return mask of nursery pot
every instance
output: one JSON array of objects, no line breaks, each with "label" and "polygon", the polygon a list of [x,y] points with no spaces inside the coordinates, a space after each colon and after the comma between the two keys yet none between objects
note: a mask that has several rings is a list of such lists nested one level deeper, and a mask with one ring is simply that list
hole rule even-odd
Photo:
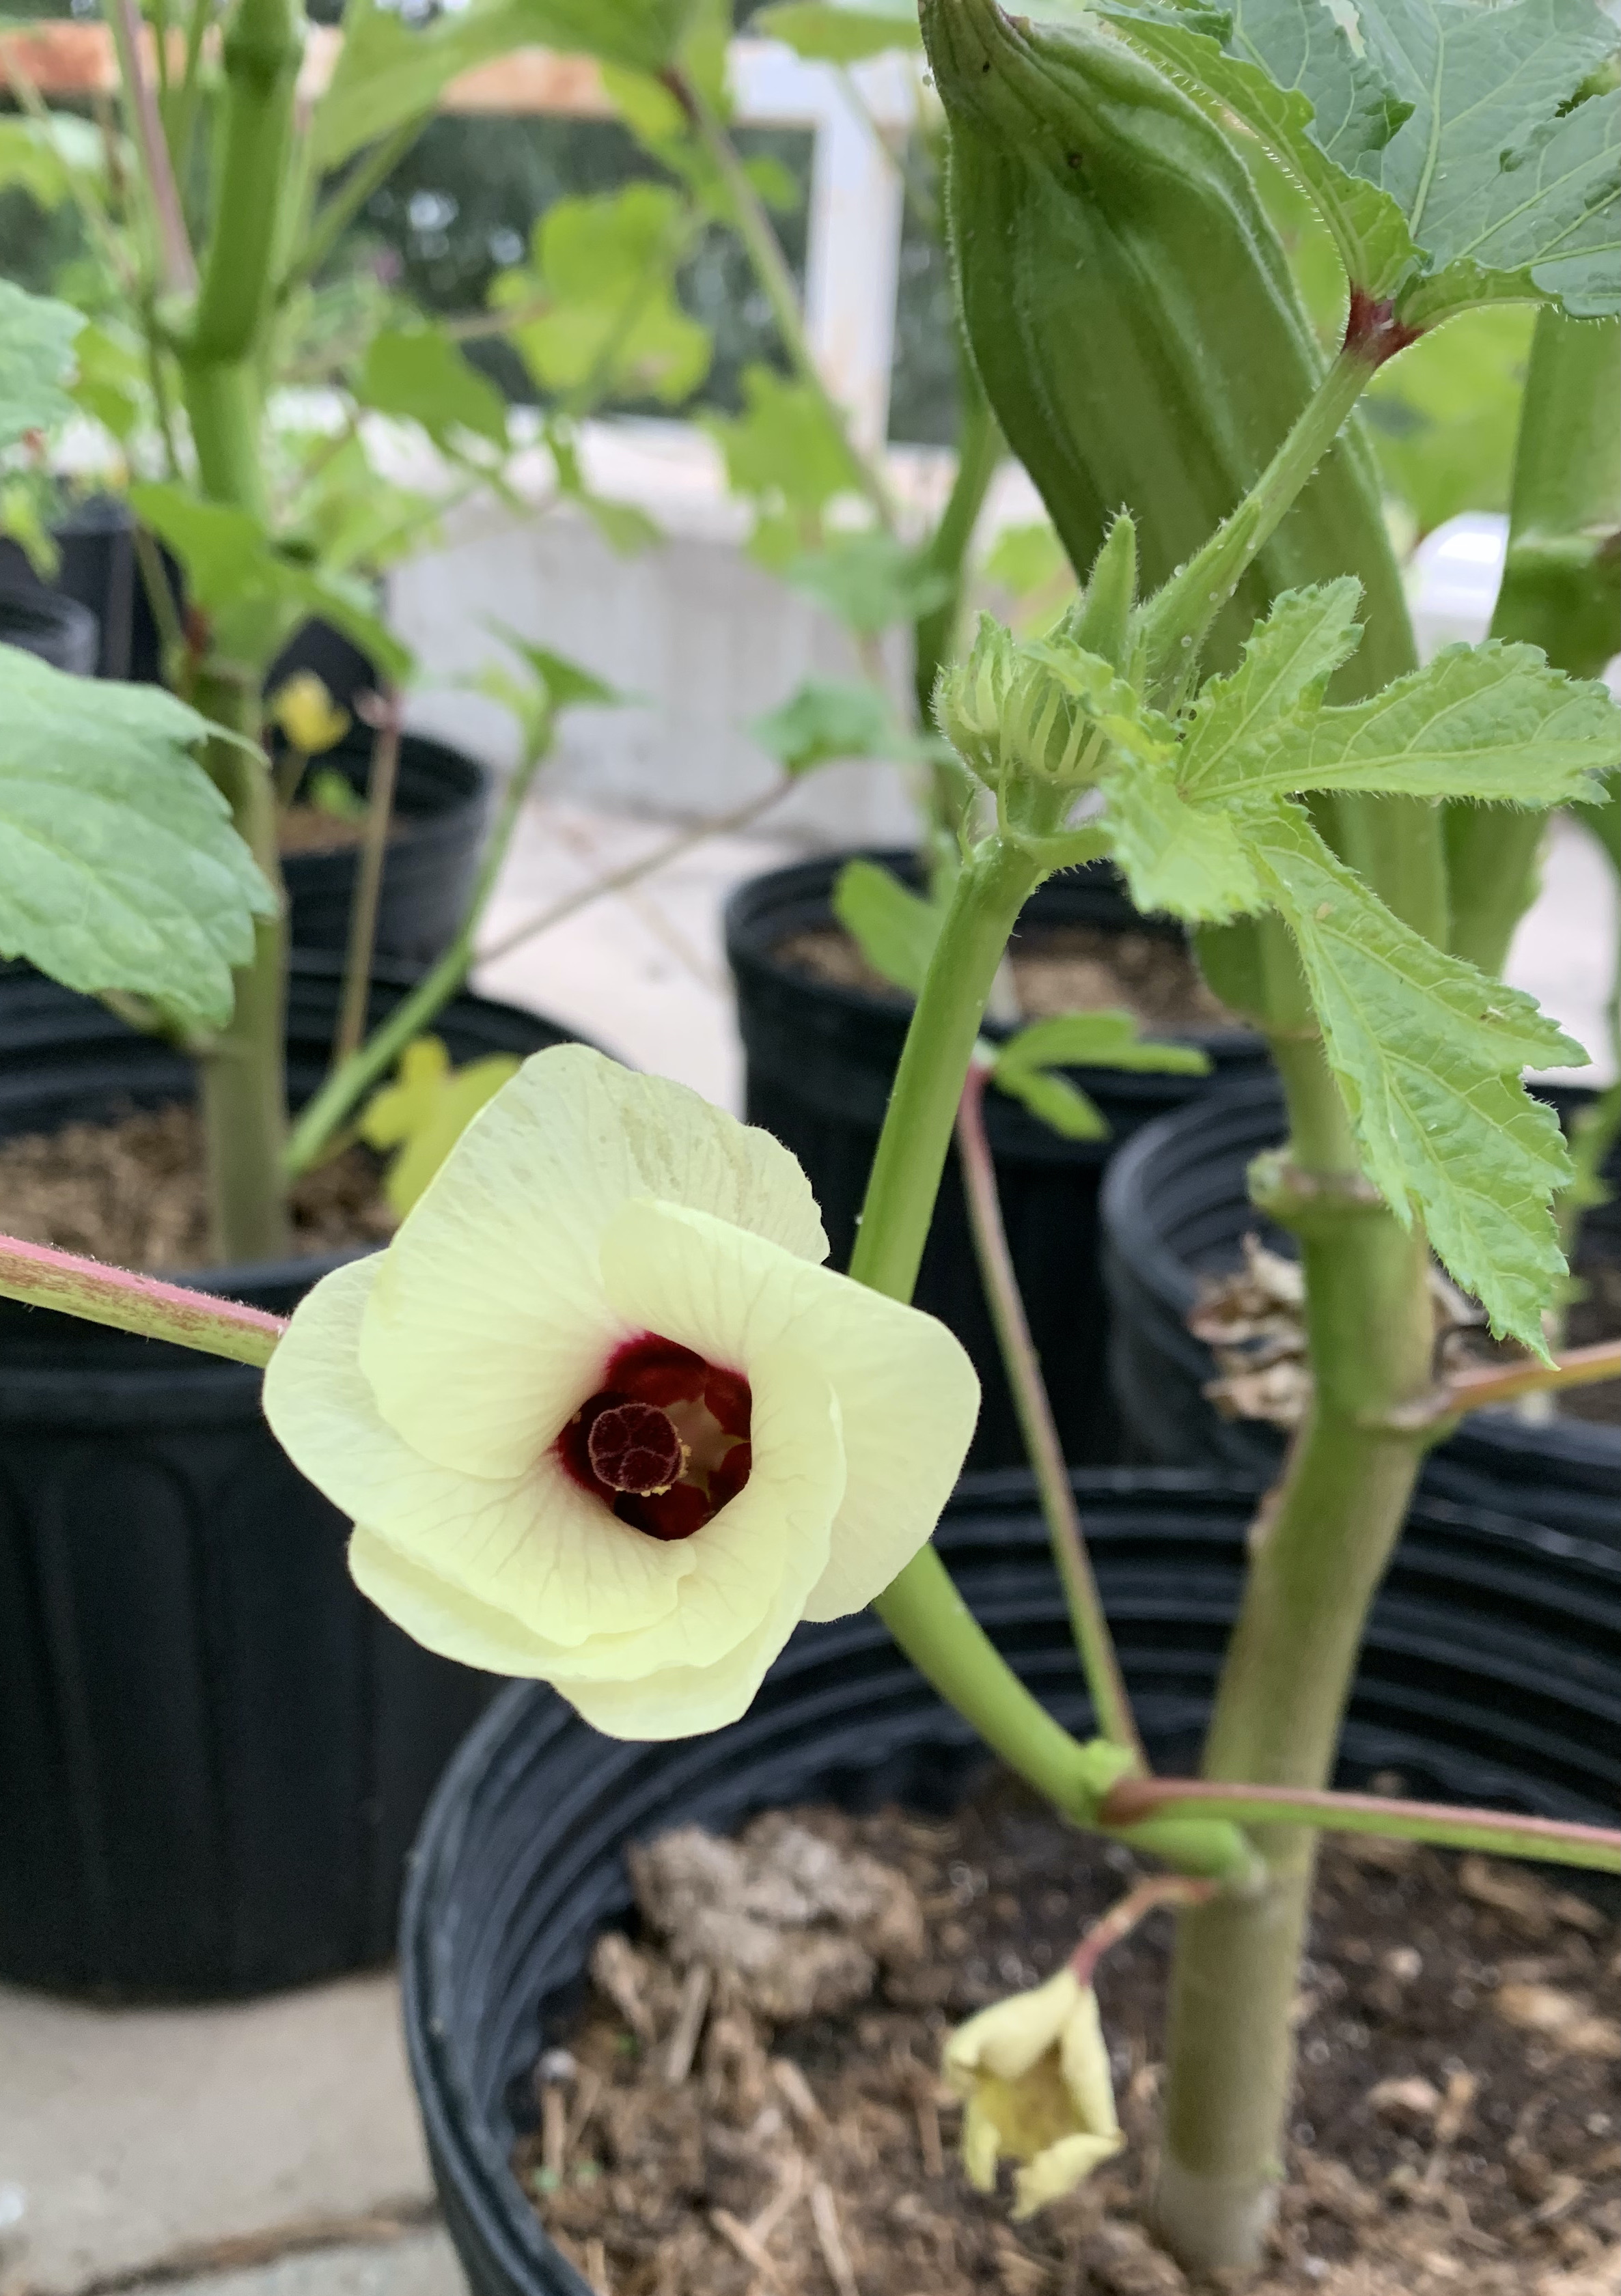
[{"label": "nursery pot", "polygon": [[[1203,1391],[1218,1370],[1211,1349],[1186,1328],[1202,1276],[1226,1272],[1239,1264],[1242,1237],[1253,1231],[1278,1250],[1293,1253],[1293,1242],[1258,1213],[1247,1193],[1247,1168],[1253,1156],[1279,1144],[1287,1129],[1281,1095],[1273,1078],[1261,1075],[1140,1131],[1111,1167],[1103,1192],[1104,1272],[1110,1300],[1110,1377],[1133,1456],[1163,1465],[1275,1476],[1283,1450],[1283,1433],[1263,1422],[1226,1420]],[[1421,1481],[1424,1490],[1534,1517],[1554,1529],[1609,1542],[1621,1553],[1621,1428],[1568,1418],[1530,1423],[1501,1410],[1474,1414],[1428,1457]],[[1621,1257],[1621,1205],[1615,1201],[1587,1214],[1584,1234],[1599,1241],[1607,1257]]]},{"label": "nursery pot", "polygon": [[[852,854],[826,856],[748,881],[730,899],[724,922],[745,1060],[745,1115],[789,1146],[807,1171],[829,1236],[833,1265],[845,1266],[910,1012],[909,999],[819,981],[779,954],[793,935],[832,925],[832,887]],[[1109,1157],[1145,1122],[1204,1093],[1211,1078],[1079,1069],[1072,1073],[1112,1128],[1105,1141],[1066,1140],[994,1088],[986,1096],[986,1118],[1012,1256],[1067,1458],[1081,1464],[1119,1456],[1118,1424],[1106,1376],[1107,1302],[1098,1271],[1098,1191]],[[977,1468],[1022,1464],[1025,1455],[975,1261],[955,1154],[944,1177],[916,1294],[917,1304],[943,1320],[965,1343],[981,1376],[984,1399],[969,1464]],[[1182,940],[1182,929],[1172,920],[1141,918],[1106,864],[1049,879],[1024,910],[1024,927],[1081,926]],[[1207,1052],[1214,1078],[1248,1074],[1268,1060],[1260,1037],[1237,1028],[1173,1033]],[[894,852],[868,855],[912,883],[918,882],[913,857]],[[989,1036],[1010,1033],[987,1022]]]},{"label": "nursery pot", "polygon": [[71,600],[23,582],[8,580],[4,570],[0,570],[0,643],[29,652],[55,669],[82,676],[95,674],[99,633],[94,616]]},{"label": "nursery pot", "polygon": [[[345,1570],[346,1521],[287,1461],[263,1423],[256,1370],[7,1301],[0,1305],[0,1977],[60,1988],[174,1997],[239,1994],[311,1980],[383,1959],[391,1948],[402,1860],[434,1779],[489,1693],[490,1682],[416,1647],[359,1596]],[[36,1132],[187,1097],[193,1081],[183,1059],[42,977],[20,971],[0,983],[0,1135]],[[288,1017],[293,1097],[308,1097],[325,1071],[341,981],[335,961],[295,959]],[[468,994],[453,1001],[436,1023],[455,1059],[535,1052],[564,1039],[545,1019]],[[219,1268],[185,1279],[284,1314],[343,1255]],[[397,968],[374,979],[371,1019],[384,1018],[416,977]]]},{"label": "nursery pot", "polygon": [[[874,1616],[798,1631],[743,1721],[706,1737],[656,1746],[604,1740],[543,1686],[516,1686],[495,1702],[445,1775],[419,1835],[402,1910],[401,1957],[408,2049],[445,2218],[474,2296],[586,2296],[586,2284],[547,2239],[507,2163],[516,2133],[533,2118],[531,2070],[577,2007],[594,1939],[631,1907],[624,1845],[688,1822],[727,1832],[761,1809],[815,1799],[868,1810],[893,1800],[938,1815],[955,1806],[987,1758],[977,1739],[901,1656]],[[1440,1501],[1418,1507],[1376,1608],[1345,1734],[1340,1783],[1395,1769],[1412,1795],[1488,1800],[1508,1809],[1603,1822],[1621,1785],[1621,1692],[1612,1657],[1621,1618],[1621,1557]],[[1078,1475],[1075,1487],[1124,1667],[1156,1766],[1180,1775],[1194,1766],[1221,1651],[1236,1607],[1254,1491],[1181,1474]],[[1024,1477],[969,1478],[950,1508],[938,1541],[970,1606],[1029,1685],[1072,1729],[1089,1726],[1062,1595]]]}]

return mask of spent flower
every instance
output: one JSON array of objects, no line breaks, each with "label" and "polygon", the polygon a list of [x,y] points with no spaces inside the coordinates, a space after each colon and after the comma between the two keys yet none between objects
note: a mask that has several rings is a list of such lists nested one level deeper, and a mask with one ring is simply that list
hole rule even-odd
[{"label": "spent flower", "polygon": [[292,1460],[354,1520],[350,1566],[360,1588],[419,1643],[477,1668],[551,1681],[595,1726],[617,1737],[670,1738],[716,1728],[741,1716],[796,1622],[842,1617],[871,1601],[929,1538],[962,1464],[978,1406],[976,1375],[959,1342],[937,1322],[819,1266],[827,1249],[808,1183],[786,1150],[674,1083],[633,1074],[583,1046],[536,1054],[473,1119],[383,1251],[330,1274],[298,1308],[266,1375],[266,1413]]},{"label": "spent flower", "polygon": [[993,2191],[1001,2159],[1020,2163],[1016,2177],[1015,2219],[1025,2218],[1076,2187],[1124,2144],[1115,2113],[1111,2074],[1094,1991],[1067,1965],[1040,1988],[1016,1994],[979,2013],[949,2036],[942,2056],[944,2077],[965,2101],[960,2147],[966,2170],[976,2190]]},{"label": "spent flower", "polygon": [[318,755],[336,745],[350,728],[350,714],[336,703],[323,680],[312,671],[299,671],[284,681],[269,700],[268,714],[293,750],[307,757]]}]

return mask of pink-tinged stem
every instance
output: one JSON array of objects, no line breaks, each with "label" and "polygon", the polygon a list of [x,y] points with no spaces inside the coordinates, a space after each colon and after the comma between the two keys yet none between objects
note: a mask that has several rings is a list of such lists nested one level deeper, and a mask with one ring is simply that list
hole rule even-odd
[{"label": "pink-tinged stem", "polygon": [[265,1366],[286,1327],[286,1320],[247,1306],[11,1236],[0,1236],[0,1296],[260,1367]]},{"label": "pink-tinged stem", "polygon": [[1405,1425],[1443,1424],[1460,1415],[1507,1403],[1531,1394],[1571,1389],[1621,1378],[1621,1341],[1607,1341],[1568,1350],[1548,1365],[1532,1361],[1503,1366],[1483,1366],[1457,1373],[1405,1414],[1392,1414]]},{"label": "pink-tinged stem", "polygon": [[1069,1960],[1069,1968],[1083,1986],[1092,1986],[1098,1964],[1106,1952],[1128,1935],[1147,1915],[1160,1906],[1181,1906],[1205,1902],[1215,1893],[1218,1883],[1175,1874],[1159,1874],[1145,1878],[1086,1931]]},{"label": "pink-tinged stem", "polygon": [[1218,1811],[1237,1824],[1264,1825],[1296,1822],[1317,1828],[1426,1841],[1440,1847],[1481,1850],[1621,1873],[1621,1830],[1362,1794],[1189,1779],[1126,1777],[1112,1787],[1098,1811],[1099,1823],[1111,1828],[1125,1827],[1150,1816],[1196,1816],[1206,1810]]}]

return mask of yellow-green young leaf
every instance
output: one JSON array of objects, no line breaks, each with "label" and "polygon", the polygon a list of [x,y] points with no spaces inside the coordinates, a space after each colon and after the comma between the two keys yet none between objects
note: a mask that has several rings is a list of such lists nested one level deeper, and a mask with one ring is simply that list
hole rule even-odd
[{"label": "yellow-green young leaf", "polygon": [[873,686],[857,682],[811,679],[803,681],[785,703],[753,721],[747,729],[752,738],[793,776],[830,761],[872,758],[898,758],[914,753],[917,744],[897,727],[883,696]]},{"label": "yellow-green young leaf", "polygon": [[920,991],[943,921],[943,910],[902,884],[891,872],[869,861],[856,859],[847,864],[834,884],[832,909],[874,971],[913,996]]},{"label": "yellow-green young leaf", "polygon": [[49,430],[71,417],[77,410],[63,384],[74,367],[74,341],[86,324],[84,315],[62,302],[29,293],[7,280],[0,279],[0,449],[10,445],[28,431]]},{"label": "yellow-green young leaf", "polygon": [[506,272],[495,282],[490,299],[498,309],[542,299],[549,306],[542,315],[514,326],[511,340],[537,381],[548,391],[586,391],[593,398],[653,398],[672,406],[686,398],[708,373],[712,344],[708,331],[681,309],[675,294],[675,273],[690,235],[688,209],[679,193],[668,185],[635,181],[613,192],[558,201],[540,218],[533,234],[533,272]]},{"label": "yellow-green young leaf", "polygon": [[1545,1356],[1541,1318],[1565,1272],[1549,1200],[1570,1178],[1569,1159],[1553,1111],[1527,1097],[1519,1078],[1523,1068],[1582,1063],[1587,1057],[1526,995],[1494,982],[1409,930],[1329,850],[1297,806],[1257,807],[1247,823],[1258,868],[1296,944],[1330,1063],[1350,1109],[1366,1173],[1404,1223],[1417,1214],[1452,1277],[1484,1305],[1493,1325]]},{"label": "yellow-green young leaf", "polygon": [[283,556],[252,513],[239,507],[204,500],[177,482],[140,482],[128,490],[132,508],[182,563],[188,597],[209,619],[212,648],[218,655],[251,668],[267,668],[298,624],[315,614],[331,622],[386,675],[401,681],[411,667],[411,654],[376,616],[365,583]]},{"label": "yellow-green young leaf", "polygon": [[78,374],[70,390],[75,404],[122,443],[128,439],[145,413],[148,388],[144,358],[133,341],[120,339],[98,324],[85,326],[73,343]]},{"label": "yellow-green young leaf", "polygon": [[1217,798],[1339,789],[1429,798],[1473,800],[1539,808],[1602,795],[1598,778],[1621,761],[1621,714],[1601,682],[1575,680],[1549,667],[1540,648],[1516,643],[1491,642],[1478,646],[1453,645],[1363,703],[1325,709],[1275,728],[1253,750],[1232,750],[1197,784],[1200,797]]},{"label": "yellow-green young leaf", "polygon": [[1066,1077],[1036,1067],[996,1068],[992,1078],[1000,1089],[1021,1102],[1036,1117],[1063,1137],[1073,1139],[1101,1139],[1109,1136],[1111,1128],[1088,1095]]},{"label": "yellow-green young leaf", "polygon": [[708,415],[698,418],[720,448],[730,488],[753,501],[764,517],[785,517],[789,526],[788,548],[777,554],[784,561],[794,547],[803,548],[806,532],[835,497],[858,491],[861,478],[848,442],[828,412],[825,400],[806,384],[783,378],[763,365],[751,365],[742,373],[743,414],[734,417]]},{"label": "yellow-green young leaf", "polygon": [[617,555],[632,556],[662,538],[662,530],[646,512],[636,504],[597,494],[587,482],[572,427],[554,415],[545,425],[546,444],[552,454],[558,493],[576,504],[588,515]]},{"label": "yellow-green young leaf", "polygon": [[950,592],[950,578],[930,565],[925,554],[881,531],[875,529],[835,536],[822,550],[795,555],[779,570],[785,580],[808,595],[860,635],[873,636],[898,623],[914,621],[942,603]]},{"label": "yellow-green young leaf", "polygon": [[805,60],[848,65],[894,48],[917,48],[922,44],[916,0],[772,0],[749,20],[750,33],[783,41]]},{"label": "yellow-green young leaf", "polygon": [[416,422],[441,447],[452,443],[457,431],[468,431],[505,451],[507,442],[507,410],[501,394],[441,330],[432,326],[383,330],[372,338],[353,387],[360,404],[384,415]]},{"label": "yellow-green young leaf", "polygon": [[392,1210],[403,1217],[416,1202],[473,1117],[517,1071],[523,1063],[515,1057],[495,1054],[453,1070],[444,1043],[434,1036],[415,1039],[403,1052],[395,1082],[378,1090],[363,1110],[357,1127],[363,1140],[379,1151],[395,1150],[384,1177],[384,1193]]},{"label": "yellow-green young leaf", "polygon": [[313,154],[319,168],[332,169],[364,145],[432,111],[442,86],[457,75],[520,46],[537,45],[588,53],[608,63],[650,74],[672,62],[694,12],[695,0],[467,0],[465,6],[440,11],[426,23],[407,23],[403,12],[379,0],[348,0],[342,19],[343,40],[331,81],[317,107],[312,134]]},{"label": "yellow-green young leaf", "polygon": [[1247,756],[1282,719],[1319,701],[1331,675],[1354,652],[1362,632],[1354,619],[1362,591],[1356,578],[1347,576],[1328,585],[1282,594],[1247,642],[1236,670],[1208,681],[1189,717],[1179,760],[1179,780],[1186,792],[1203,798],[1242,786]]},{"label": "yellow-green young leaf", "polygon": [[1191,922],[1221,923],[1264,909],[1270,904],[1242,834],[1226,808],[1197,802],[1181,791],[1173,766],[1154,761],[1123,764],[1104,778],[1105,819],[1115,858],[1126,877],[1134,904],[1145,913],[1166,912]]},{"label": "yellow-green young leaf", "polygon": [[233,970],[251,955],[253,915],[272,914],[275,897],[232,824],[226,801],[189,751],[217,729],[160,688],[65,676],[20,650],[0,645],[0,956],[23,957],[68,987],[91,995],[113,990],[148,996],[188,1026],[219,1027],[230,1018]]}]

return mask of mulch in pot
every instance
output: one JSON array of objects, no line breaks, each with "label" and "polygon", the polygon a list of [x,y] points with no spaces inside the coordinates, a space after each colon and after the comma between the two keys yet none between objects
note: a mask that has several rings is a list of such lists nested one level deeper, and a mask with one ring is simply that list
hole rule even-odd
[{"label": "mulch in pot", "polygon": [[[1084,1928],[1124,1892],[1136,1868],[1125,1851],[1073,1833],[1010,1781],[998,1779],[946,1821],[807,1808],[756,1818],[733,1847],[687,1828],[632,1855],[644,1919],[635,1941],[612,1931],[597,1942],[595,1993],[568,2036],[533,2070],[533,2128],[519,2140],[513,2164],[547,2231],[604,2296],[1175,2296],[1192,2285],[1147,2236],[1170,1927],[1159,1915],[1104,1959],[1098,1988],[1129,2148],[1077,2194],[1024,2225],[967,2185],[956,2156],[957,2103],[936,2076],[945,2031],[981,2006],[1051,1975]],[[1621,1932],[1586,1898],[1526,1868],[1397,1844],[1340,1840],[1324,1847],[1300,2001],[1301,2063],[1279,2221],[1263,2273],[1214,2284],[1288,2296],[1611,2296],[1621,2264]]]},{"label": "mulch in pot", "polygon": [[[25,1134],[0,1141],[0,1226],[14,1235],[144,1272],[179,1272],[211,1265],[204,1136],[197,1109],[177,1103],[157,1110],[131,1109],[107,1122],[75,1121],[53,1133]],[[313,1256],[386,1242],[399,1221],[382,1193],[383,1160],[358,1142],[296,1182],[291,1193],[292,1250]]]}]

